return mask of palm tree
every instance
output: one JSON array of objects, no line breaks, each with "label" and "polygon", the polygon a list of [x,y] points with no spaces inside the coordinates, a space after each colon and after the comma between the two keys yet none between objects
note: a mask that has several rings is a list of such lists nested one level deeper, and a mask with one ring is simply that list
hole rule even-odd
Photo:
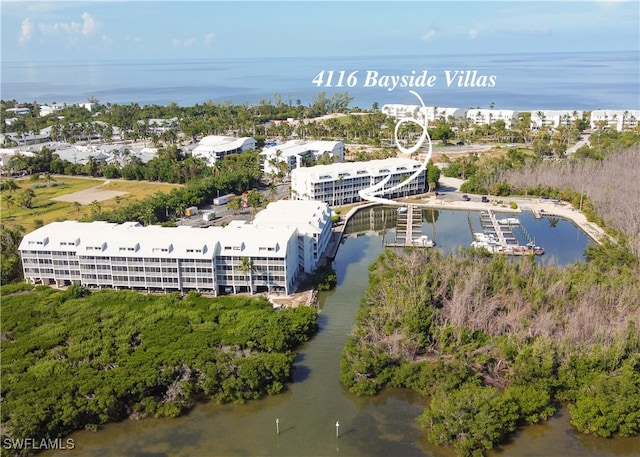
[{"label": "palm tree", "polygon": [[14,197],[12,194],[4,194],[2,197],[5,202],[7,206],[7,208],[11,208],[15,204]]},{"label": "palm tree", "polygon": [[238,269],[244,273],[247,278],[248,288],[251,294],[253,294],[252,276],[256,270],[250,258],[245,256],[241,258],[241,261]]},{"label": "palm tree", "polygon": [[24,208],[29,209],[33,207],[33,200],[35,199],[36,195],[33,189],[29,188],[25,189],[24,189],[20,195],[20,200],[21,204]]},{"label": "palm tree", "polygon": [[2,186],[2,190],[7,190],[11,193],[12,193],[16,192],[14,191],[20,188],[20,187],[16,182],[14,179],[9,179],[5,180]]},{"label": "palm tree", "polygon": [[47,182],[47,187],[49,187],[51,186],[51,182],[54,181],[55,183],[55,180],[52,175],[52,174],[48,172],[46,173],[45,174],[45,178]]}]

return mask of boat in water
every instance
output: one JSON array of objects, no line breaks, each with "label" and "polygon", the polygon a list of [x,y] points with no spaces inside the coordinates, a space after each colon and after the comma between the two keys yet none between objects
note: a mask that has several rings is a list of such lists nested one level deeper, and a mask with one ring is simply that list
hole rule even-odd
[{"label": "boat in water", "polygon": [[506,217],[508,218],[503,218],[498,220],[498,223],[502,225],[519,225],[520,223],[519,219],[512,217]]},{"label": "boat in water", "polygon": [[413,245],[423,247],[431,247],[435,246],[435,242],[434,241],[429,239],[430,238],[426,235],[422,235],[422,236],[413,239],[412,242]]}]

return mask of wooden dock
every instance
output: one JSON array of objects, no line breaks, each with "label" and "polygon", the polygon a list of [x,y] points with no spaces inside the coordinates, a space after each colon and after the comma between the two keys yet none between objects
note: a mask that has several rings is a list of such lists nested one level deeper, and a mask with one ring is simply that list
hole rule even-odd
[{"label": "wooden dock", "polygon": [[[480,213],[480,221],[484,233],[492,234],[498,239],[498,245],[502,248],[502,252],[507,255],[529,255],[531,254],[540,255],[544,253],[544,249],[534,246],[533,240],[528,232],[522,224],[515,225],[507,224],[500,224],[497,220],[494,212],[490,209]],[[521,246],[518,241],[513,232],[513,227],[517,227],[521,232],[522,236],[527,240],[527,246]]]},{"label": "wooden dock", "polygon": [[[422,212],[417,209],[416,205],[409,204],[407,207],[399,207],[398,218],[395,235],[395,241],[384,243],[388,247],[432,247],[435,243],[422,234]],[[401,208],[406,208],[406,211],[402,211]]]}]

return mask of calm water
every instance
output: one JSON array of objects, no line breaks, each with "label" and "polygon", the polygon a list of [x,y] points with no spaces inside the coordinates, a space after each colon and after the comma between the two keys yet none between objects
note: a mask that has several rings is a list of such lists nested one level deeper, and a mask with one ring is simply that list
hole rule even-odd
[{"label": "calm water", "polygon": [[[262,99],[272,99],[276,92],[280,94],[283,102],[295,104],[297,100],[307,106],[318,93],[348,92],[355,98],[351,106],[370,108],[373,103],[417,103],[407,88],[391,91],[378,87],[364,87],[367,70],[376,71],[381,75],[410,75],[413,70],[418,75],[424,70],[438,78],[435,86],[417,89],[427,105],[488,108],[493,101],[496,108],[523,110],[554,109],[640,109],[640,68],[636,52],[586,52],[582,53],[557,53],[433,56],[323,57],[291,58],[282,57],[241,59],[70,62],[1,62],[0,98],[19,102],[60,103],[79,103],[96,96],[102,103],[166,105],[171,102],[186,106],[212,101],[257,104]],[[497,79],[494,88],[446,87],[445,70],[476,70],[479,75],[494,75]],[[357,82],[354,87],[318,87],[311,82],[321,70],[356,72]]]},{"label": "calm water", "polygon": [[[336,455],[372,457],[407,456],[453,457],[451,450],[430,445],[415,419],[424,409],[427,399],[407,390],[386,390],[376,397],[360,398],[350,394],[339,383],[339,356],[351,328],[367,283],[368,267],[382,251],[383,237],[393,237],[395,209],[379,209],[359,212],[347,228],[349,235],[341,246],[334,264],[339,278],[337,290],[321,294],[320,332],[301,351],[296,361],[294,380],[286,393],[243,405],[198,404],[188,415],[175,419],[148,419],[107,425],[98,432],[79,432],[72,435],[76,444],[75,451],[47,452],[45,456],[89,455],[94,456],[325,456]],[[516,433],[512,440],[491,456],[582,456],[605,457],[638,455],[640,438],[607,440],[578,434],[570,427],[567,410],[562,410],[545,424],[528,427]],[[577,257],[589,241],[570,223],[559,223],[552,228],[546,220],[527,222],[525,213],[521,218],[540,243],[556,253],[563,264]],[[423,227],[430,236],[435,232],[440,249],[452,249],[471,240],[467,211],[442,211],[428,215]],[[280,421],[280,436],[276,435],[275,419]],[[340,423],[340,437],[336,438],[336,420]]]}]

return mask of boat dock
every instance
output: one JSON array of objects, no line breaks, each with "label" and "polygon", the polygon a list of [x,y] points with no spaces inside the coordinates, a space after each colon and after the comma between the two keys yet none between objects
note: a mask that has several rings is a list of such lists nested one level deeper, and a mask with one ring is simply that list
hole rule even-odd
[{"label": "boat dock", "polygon": [[422,212],[416,209],[416,205],[408,204],[410,205],[398,207],[398,217],[395,235],[395,241],[384,243],[389,247],[433,247],[435,243],[426,236],[422,234]]},{"label": "boat dock", "polygon": [[[541,247],[535,246],[534,242],[525,227],[515,220],[509,218],[498,221],[493,211],[491,209],[480,212],[480,221],[484,234],[493,239],[494,246],[487,247],[499,248],[492,252],[501,252],[507,255],[528,255],[530,254],[541,255],[545,252]],[[526,241],[525,247],[520,245],[513,231],[515,227]]]},{"label": "boat dock", "polygon": [[511,223],[504,225],[499,223],[493,211],[489,209],[490,210],[481,212],[480,217],[480,221],[484,232],[492,234],[497,238],[500,245],[504,248],[508,247],[510,245],[517,245],[517,240],[513,232]]}]

